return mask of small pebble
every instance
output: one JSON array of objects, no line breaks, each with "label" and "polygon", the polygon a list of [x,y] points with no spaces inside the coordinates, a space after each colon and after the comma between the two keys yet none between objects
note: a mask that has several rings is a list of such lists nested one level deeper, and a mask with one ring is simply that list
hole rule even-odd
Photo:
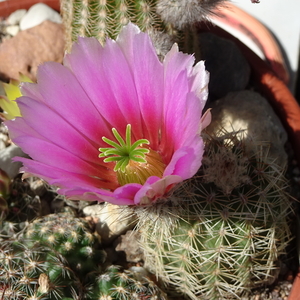
[{"label": "small pebble", "polygon": [[7,19],[7,24],[10,25],[18,25],[20,22],[22,18],[23,18],[27,11],[26,9],[20,9],[10,14],[10,15]]},{"label": "small pebble", "polygon": [[54,10],[47,5],[42,3],[37,3],[31,7],[21,20],[20,23],[20,30],[24,30],[38,25],[47,20],[49,20],[55,23],[62,23],[62,19],[59,13]]},{"label": "small pebble", "polygon": [[16,36],[19,31],[20,31],[20,27],[17,25],[10,25],[6,27],[6,33],[12,36]]}]

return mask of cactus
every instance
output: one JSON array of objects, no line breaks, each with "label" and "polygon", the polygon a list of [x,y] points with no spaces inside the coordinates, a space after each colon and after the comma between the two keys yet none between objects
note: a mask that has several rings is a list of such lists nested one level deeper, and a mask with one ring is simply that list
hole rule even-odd
[{"label": "cactus", "polygon": [[7,295],[14,295],[15,299],[34,299],[32,297],[43,297],[40,299],[74,299],[79,298],[88,291],[88,287],[91,281],[95,280],[97,272],[97,266],[101,266],[105,259],[105,252],[101,250],[99,238],[93,231],[88,222],[81,218],[77,218],[72,215],[64,213],[45,216],[30,223],[18,237],[18,241],[7,241],[1,249],[0,270],[0,277],[3,281]]},{"label": "cactus", "polygon": [[64,300],[73,299],[73,294],[78,288],[78,283],[75,275],[68,266],[64,258],[57,253],[53,252],[53,249],[44,246],[36,245],[29,247],[26,244],[14,241],[7,241],[1,244],[0,251],[0,293],[1,299],[6,300],[17,299],[15,300],[28,299],[59,299],[64,296]]},{"label": "cactus", "polygon": [[101,274],[98,278],[96,283],[94,286],[94,296],[90,299],[108,300],[139,300],[146,299],[167,300],[164,294],[155,283],[145,277],[137,279],[134,272],[127,270],[120,272],[118,266],[110,266],[105,273]]},{"label": "cactus", "polygon": [[[256,147],[251,146],[245,141],[237,139],[237,135],[233,133],[222,137],[209,137],[206,141],[206,151],[199,174],[192,179],[184,183],[167,198],[152,206],[135,209],[140,219],[138,228],[141,232],[141,245],[145,252],[146,264],[154,272],[166,283],[179,292],[191,299],[237,299],[242,295],[247,294],[251,288],[264,284],[273,279],[278,269],[277,262],[279,255],[285,253],[285,248],[291,237],[287,220],[290,209],[290,203],[285,191],[286,183],[284,176],[284,170],[275,163],[268,155],[268,146],[262,143],[257,143]],[[255,153],[251,150],[256,148]]]},{"label": "cactus", "polygon": [[76,41],[79,36],[91,36],[95,37],[103,44],[108,36],[115,39],[123,25],[125,25],[130,21],[136,24],[143,30],[151,30],[155,29],[162,30],[164,25],[155,11],[156,0],[95,0],[91,1],[83,0],[63,0],[61,3],[61,9],[66,32],[67,49],[70,49],[72,41]]},{"label": "cactus", "polygon": [[120,273],[118,266],[111,266],[103,273],[105,253],[100,248],[98,238],[93,234],[88,222],[65,213],[61,213],[57,215],[51,215],[35,220],[26,227],[23,234],[19,234],[19,241],[10,240],[0,245],[0,296],[2,300],[15,299],[61,299],[65,300],[78,299],[96,300],[103,299],[119,300],[148,299],[166,300],[164,294],[155,283],[142,276],[138,279],[133,271],[126,270]]},{"label": "cactus", "polygon": [[67,51],[70,51],[72,42],[77,40],[78,36],[96,37],[103,45],[107,37],[116,38],[122,27],[130,21],[138,26],[142,31],[146,31],[150,34],[157,49],[158,54],[164,55],[170,48],[173,42],[182,38],[182,34],[179,31],[204,19],[209,15],[214,13],[213,9],[227,0],[192,1],[188,0],[173,1],[159,0],[61,0],[61,9],[65,29],[66,47]]},{"label": "cactus", "polygon": [[59,213],[57,214],[52,214],[36,220],[29,224],[24,233],[23,237],[25,238],[26,244],[30,247],[36,244],[45,245],[61,255],[65,258],[69,266],[79,277],[84,278],[87,273],[99,266],[105,261],[105,252],[101,250],[100,237],[97,233],[94,233],[89,223],[84,218],[77,218],[70,214],[66,213]]}]

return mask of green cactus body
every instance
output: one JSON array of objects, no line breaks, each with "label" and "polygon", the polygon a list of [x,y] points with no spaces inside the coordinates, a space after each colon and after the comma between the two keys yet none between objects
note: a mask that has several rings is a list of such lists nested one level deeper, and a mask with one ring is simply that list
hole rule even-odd
[{"label": "green cactus body", "polygon": [[56,214],[52,214],[36,220],[29,224],[25,231],[24,236],[29,246],[36,244],[47,246],[64,257],[68,263],[69,267],[79,276],[85,276],[88,272],[93,270],[105,260],[105,252],[101,250],[100,241],[100,236],[93,232],[89,223],[82,218],[77,218],[67,213],[60,213]]},{"label": "green cactus body", "polygon": [[72,42],[77,40],[78,36],[96,37],[103,45],[107,37],[116,38],[121,28],[130,21],[138,25],[141,30],[163,30],[163,23],[155,11],[156,4],[157,0],[61,0],[61,9],[63,16],[63,21],[65,26],[66,34],[67,49],[70,50]]},{"label": "green cactus body", "polygon": [[14,295],[15,298],[3,298],[6,299],[83,299],[82,296],[88,293],[89,287],[94,281],[98,273],[97,268],[101,266],[107,256],[102,249],[98,235],[94,234],[90,224],[85,220],[81,218],[77,218],[69,213],[60,213],[47,216],[37,219],[29,224],[25,229],[23,233],[18,235],[18,242],[10,241],[5,242],[3,247],[0,248],[0,278],[6,287],[6,295]]},{"label": "green cactus body", "polygon": [[138,300],[147,299],[166,300],[164,293],[163,293],[155,283],[145,277],[137,279],[134,272],[127,270],[120,272],[118,266],[110,266],[105,273],[101,274],[98,278],[94,288],[92,300]]},{"label": "green cactus body", "polygon": [[23,242],[7,241],[0,246],[0,295],[2,300],[23,299],[66,299],[73,299],[72,293],[77,290],[78,283],[74,274],[67,264],[64,258],[50,248],[43,246],[35,245],[29,248]]},{"label": "green cactus body", "polygon": [[290,234],[287,218],[290,211],[290,202],[284,190],[286,186],[282,168],[269,161],[267,147],[258,144],[256,153],[251,153],[245,144],[237,141],[234,137],[228,138],[211,138],[207,142],[203,165],[198,174],[195,178],[185,183],[170,196],[169,200],[149,207],[136,209],[140,219],[139,228],[142,236],[141,245],[145,251],[146,263],[162,280],[174,287],[177,291],[187,296],[191,299],[237,299],[242,295],[247,294],[251,288],[267,283],[273,280],[278,270],[277,262],[279,255],[284,253],[287,243],[290,239]]}]

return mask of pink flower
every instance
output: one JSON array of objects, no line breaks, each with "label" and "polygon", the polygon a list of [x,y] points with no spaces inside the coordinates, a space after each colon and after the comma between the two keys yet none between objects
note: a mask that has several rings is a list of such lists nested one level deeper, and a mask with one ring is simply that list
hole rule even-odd
[{"label": "pink flower", "polygon": [[17,100],[22,116],[6,122],[12,139],[33,159],[15,158],[24,164],[23,170],[40,177],[60,188],[58,192],[72,199],[105,201],[121,205],[146,204],[164,196],[174,185],[193,176],[200,167],[204,148],[202,139],[199,134],[207,118],[201,120],[201,114],[207,98],[208,74],[205,70],[204,63],[200,62],[193,67],[195,57],[179,52],[176,43],[161,63],[158,59],[148,34],[142,33],[134,24],[129,24],[123,28],[116,41],[109,39],[103,48],[95,38],[81,38],[73,45],[72,52],[66,55],[63,65],[53,62],[44,63],[38,68],[37,84],[24,83],[22,87],[22,96]]}]

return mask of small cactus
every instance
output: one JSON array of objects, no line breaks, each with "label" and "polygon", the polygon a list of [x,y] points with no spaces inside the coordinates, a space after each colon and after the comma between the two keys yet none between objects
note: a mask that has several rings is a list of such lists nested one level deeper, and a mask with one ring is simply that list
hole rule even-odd
[{"label": "small cactus", "polygon": [[137,279],[135,276],[134,272],[127,270],[120,272],[118,266],[110,266],[105,273],[101,274],[97,279],[94,290],[94,296],[90,299],[97,300],[135,300],[150,299],[163,300],[167,300],[164,294],[154,282],[150,280],[145,277]]},{"label": "small cactus", "polygon": [[65,258],[69,266],[78,276],[83,278],[89,272],[96,269],[96,267],[101,265],[105,259],[105,254],[103,250],[101,250],[100,237],[98,234],[94,233],[89,223],[84,218],[77,218],[67,213],[60,213],[56,214],[52,214],[36,220],[29,224],[24,232],[24,236],[26,243],[29,247],[36,244],[45,245],[61,255]]},{"label": "small cactus", "polygon": [[147,299],[166,300],[165,295],[154,282],[142,276],[136,276],[135,272],[127,270],[121,272],[117,266],[111,266],[103,273],[105,253],[100,249],[98,240],[93,233],[88,223],[84,220],[64,213],[56,215],[49,215],[32,222],[28,225],[23,234],[19,234],[19,241],[10,240],[1,244],[0,249],[0,296],[2,300],[43,299],[52,300],[56,299],[69,300],[73,299],[102,300],[122,300]]},{"label": "small cactus", "polygon": [[[105,252],[101,249],[100,241],[94,233],[89,223],[85,220],[66,213],[49,215],[31,222],[18,237],[18,241],[10,240],[1,245],[0,252],[0,281],[3,282],[2,288],[9,297],[3,299],[81,299],[89,290],[89,285],[93,283],[97,275],[97,267],[101,267],[106,257]],[[16,298],[8,298],[13,295]]]},{"label": "small cactus", "polygon": [[179,292],[192,299],[237,299],[242,295],[247,294],[251,288],[264,284],[274,279],[275,274],[278,269],[277,261],[279,256],[285,252],[285,248],[291,237],[287,221],[290,210],[290,202],[285,191],[286,183],[284,176],[284,170],[268,158],[268,147],[263,144],[257,144],[255,153],[249,150],[246,142],[237,139],[234,133],[221,137],[209,137],[206,141],[206,151],[199,174],[192,179],[182,184],[170,197],[155,205],[136,209],[140,222],[138,228],[141,232],[141,245],[145,251],[146,263],[162,280],[169,284]]},{"label": "small cactus", "polygon": [[175,28],[181,30],[186,28],[191,25],[194,25],[200,21],[207,20],[208,16],[216,13],[214,10],[215,8],[223,5],[227,0],[174,0],[171,1],[167,0],[157,0],[157,7],[156,11],[163,21],[168,24],[172,24]]},{"label": "small cactus", "polygon": [[22,243],[14,241],[7,241],[1,244],[0,251],[0,296],[2,300],[40,299],[60,299],[68,294],[67,298],[72,299],[73,290],[76,290],[78,284],[75,275],[68,266],[64,258],[50,248],[43,246],[36,245],[29,247]]}]

